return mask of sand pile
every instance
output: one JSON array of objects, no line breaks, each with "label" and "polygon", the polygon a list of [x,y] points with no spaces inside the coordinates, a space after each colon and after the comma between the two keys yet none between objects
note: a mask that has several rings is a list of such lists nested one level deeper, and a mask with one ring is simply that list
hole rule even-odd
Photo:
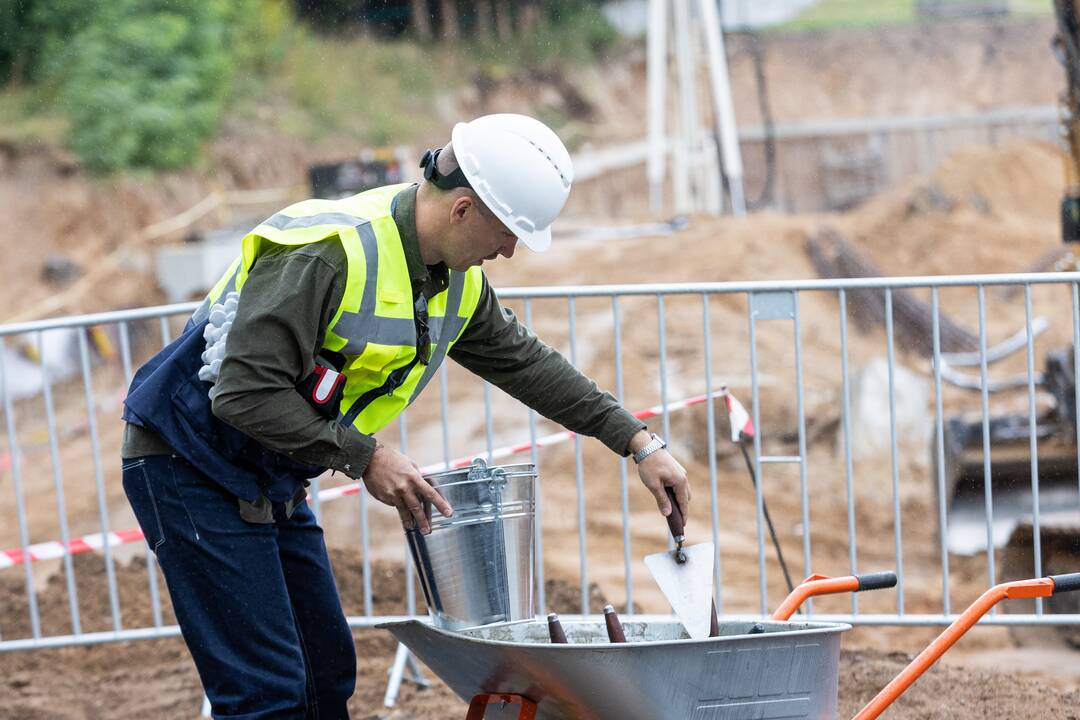
[{"label": "sand pile", "polygon": [[1042,256],[1061,247],[1057,208],[1064,188],[1063,153],[1056,147],[1040,141],[1013,141],[998,147],[974,146],[957,151],[930,178],[916,178],[895,189],[884,192],[845,217],[840,225],[888,275],[1001,273],[1026,271]]}]

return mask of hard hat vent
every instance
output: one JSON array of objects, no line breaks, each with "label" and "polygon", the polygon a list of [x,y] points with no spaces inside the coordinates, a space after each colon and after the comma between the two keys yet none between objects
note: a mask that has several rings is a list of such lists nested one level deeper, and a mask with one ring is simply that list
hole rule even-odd
[{"label": "hard hat vent", "polygon": [[543,148],[530,138],[525,138],[528,142],[542,154],[548,161],[559,176],[562,181],[565,185],[569,186],[571,183],[557,163]]}]

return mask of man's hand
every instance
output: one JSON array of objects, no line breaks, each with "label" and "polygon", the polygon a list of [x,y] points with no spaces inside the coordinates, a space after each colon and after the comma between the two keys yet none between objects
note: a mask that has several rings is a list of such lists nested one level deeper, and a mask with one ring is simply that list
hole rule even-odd
[{"label": "man's hand", "polygon": [[[639,477],[648,490],[653,494],[662,515],[666,517],[671,513],[670,503],[664,488],[668,486],[672,487],[684,519],[688,522],[689,514],[689,504],[691,497],[690,487],[686,471],[664,448],[646,457],[638,466]],[[632,454],[649,442],[652,437],[644,429],[633,436],[627,448]]]},{"label": "man's hand", "polygon": [[453,510],[450,505],[421,474],[418,465],[402,453],[380,445],[376,449],[363,476],[364,483],[370,493],[378,500],[397,509],[403,526],[407,529],[419,528],[422,534],[430,534],[430,520],[428,514],[432,504],[444,517],[451,517]]}]

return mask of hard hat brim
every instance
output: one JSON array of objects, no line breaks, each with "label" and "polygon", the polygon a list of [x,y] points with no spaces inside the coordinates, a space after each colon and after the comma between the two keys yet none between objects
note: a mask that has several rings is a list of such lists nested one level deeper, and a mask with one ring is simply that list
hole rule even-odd
[{"label": "hard hat brim", "polygon": [[552,241],[551,227],[548,227],[531,233],[527,233],[523,231],[511,229],[522,243],[533,252],[542,253],[548,250]]}]

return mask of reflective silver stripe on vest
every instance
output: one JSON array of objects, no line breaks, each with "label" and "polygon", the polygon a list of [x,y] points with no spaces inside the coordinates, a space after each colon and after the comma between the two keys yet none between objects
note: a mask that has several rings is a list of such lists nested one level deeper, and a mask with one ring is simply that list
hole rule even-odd
[{"label": "reflective silver stripe on vest", "polygon": [[[447,322],[447,318],[441,317],[431,317],[429,320],[429,329],[431,337],[437,340],[443,336],[443,327]],[[455,338],[467,322],[467,318],[461,318],[456,314],[452,316],[448,316],[450,339]]]},{"label": "reflective silver stripe on vest", "polygon": [[369,342],[385,345],[413,346],[416,342],[416,330],[413,318],[394,318],[380,317],[375,314],[378,265],[378,248],[376,236],[370,224],[366,222],[356,227],[365,253],[366,277],[359,312],[343,311],[332,332],[348,342],[339,352],[348,355],[360,355]]},{"label": "reflective silver stripe on vest", "polygon": [[[208,318],[212,304],[209,297],[204,300],[203,304],[199,306],[193,314],[191,321],[195,324],[199,324]],[[235,291],[237,278],[240,270],[239,264],[234,272],[217,298],[225,297],[228,293]]]},{"label": "reflective silver stripe on vest", "polygon": [[[438,342],[436,347],[431,356],[430,360],[409,399],[410,404],[415,399],[428,383],[438,369],[446,355],[450,344],[456,337],[461,328],[467,320],[458,316],[462,298],[466,274],[452,271],[444,315],[445,321],[439,323]],[[436,331],[432,328],[433,337]]]},{"label": "reflective silver stripe on vest", "polygon": [[328,212],[310,216],[292,217],[278,212],[260,224],[282,231],[308,228],[323,225],[340,225],[352,227],[357,227],[368,222],[363,218],[340,212]]}]

